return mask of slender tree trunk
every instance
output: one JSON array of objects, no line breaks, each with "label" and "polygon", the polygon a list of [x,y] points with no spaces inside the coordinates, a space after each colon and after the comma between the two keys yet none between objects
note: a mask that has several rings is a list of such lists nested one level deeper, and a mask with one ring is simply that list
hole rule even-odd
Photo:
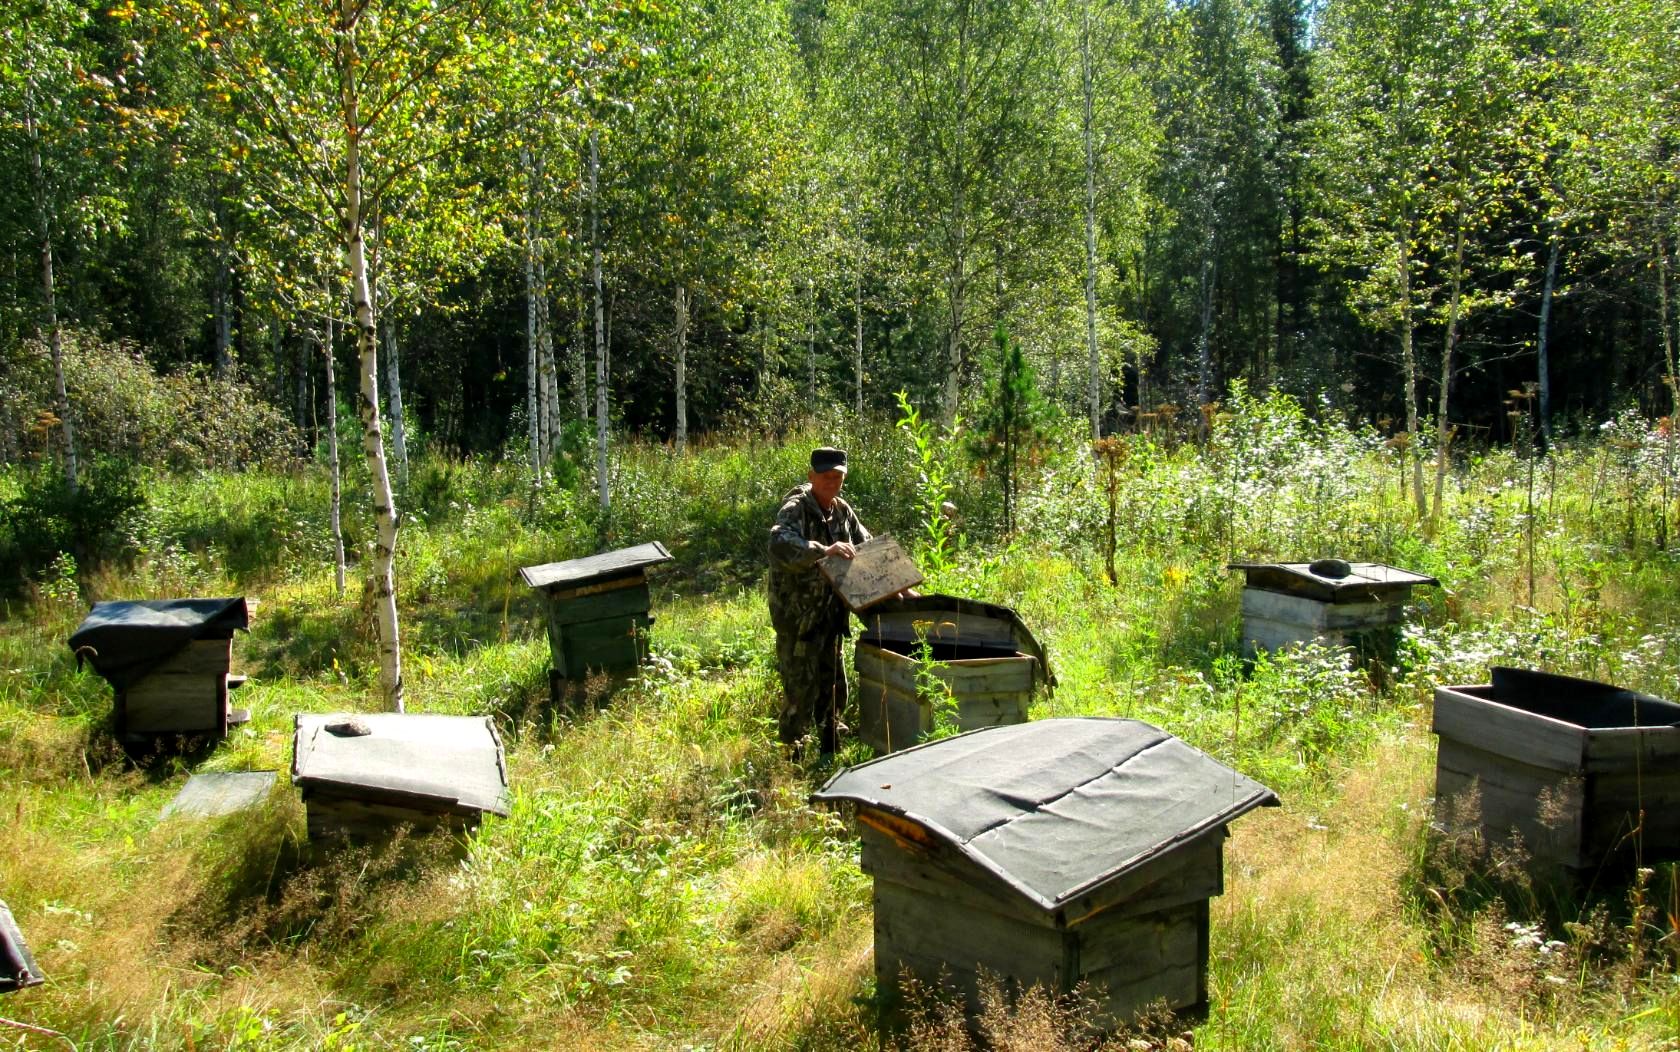
[{"label": "slender tree trunk", "polygon": [[[341,597],[345,591],[347,571],[342,529],[342,476],[339,446],[336,397],[335,328],[331,312],[323,322],[324,336],[321,342],[321,351],[324,362],[327,388],[327,424],[330,477],[330,530],[333,544],[336,594]],[[328,293],[329,312],[336,309],[335,299]]]},{"label": "slender tree trunk", "polygon": [[406,486],[408,479],[408,453],[406,443],[406,431],[400,374],[400,360],[396,324],[388,320],[385,327],[386,335],[386,368],[388,409],[391,420],[392,446],[397,468],[399,484]]},{"label": "slender tree trunk", "polygon": [[[571,283],[575,308],[573,315],[573,331],[569,359],[573,400],[578,421],[589,420],[589,393],[587,344],[588,338],[590,299],[585,289],[584,260],[580,256],[575,263],[577,279]],[[578,183],[577,244],[590,245],[588,224],[590,212],[587,178],[579,178]],[[586,160],[585,165],[587,177],[589,167]]]},{"label": "slender tree trunk", "polygon": [[1437,416],[1437,448],[1432,505],[1429,521],[1429,530],[1431,534],[1438,528],[1444,492],[1444,483],[1452,432],[1448,413],[1453,364],[1461,312],[1465,246],[1464,224],[1461,210],[1455,218],[1456,227],[1452,274],[1449,297],[1449,316],[1443,346]]},{"label": "slender tree trunk", "polygon": [[218,379],[229,379],[233,373],[233,357],[232,353],[234,284],[233,261],[234,254],[229,228],[230,220],[223,205],[219,203],[216,209],[217,232],[212,293],[215,334],[213,365],[213,375]]},{"label": "slender tree trunk", "polygon": [[674,295],[674,321],[673,332],[675,371],[674,375],[675,395],[675,445],[679,452],[686,450],[688,435],[688,419],[686,395],[687,367],[686,356],[689,320],[689,305],[687,287],[679,282]]},{"label": "slender tree trunk", "polygon": [[57,310],[52,231],[53,217],[50,193],[42,157],[38,127],[33,106],[34,84],[32,75],[25,86],[23,115],[33,182],[43,297],[43,325],[46,331],[53,373],[56,410],[64,438],[66,483],[73,494],[79,489],[79,473],[74,421],[68,396],[64,365],[63,336]]},{"label": "slender tree trunk", "polygon": [[1551,421],[1551,388],[1549,376],[1549,325],[1560,254],[1560,239],[1555,231],[1551,232],[1542,291],[1537,340],[1537,387],[1539,426],[1543,448],[1549,451],[1553,444]]},{"label": "slender tree trunk", "polygon": [[394,572],[394,559],[399,523],[386,462],[378,390],[378,342],[362,227],[361,121],[358,94],[362,74],[355,36],[360,9],[356,0],[340,0],[340,21],[336,36],[341,108],[346,137],[345,200],[345,228],[360,367],[360,416],[364,435],[363,444],[372,483],[375,538],[368,572],[378,628],[382,694],[389,711],[404,711],[404,690]]},{"label": "slender tree trunk", "polygon": [[591,129],[589,140],[589,165],[591,280],[593,290],[596,379],[596,461],[599,502],[603,511],[610,509],[610,491],[608,473],[608,435],[609,413],[607,351],[604,310],[601,249],[599,238],[599,159],[597,130]]},{"label": "slender tree trunk", "polygon": [[1211,337],[1217,273],[1217,236],[1214,225],[1218,221],[1213,218],[1205,244],[1200,285],[1200,306],[1197,345],[1197,399],[1199,405],[1207,405],[1213,400],[1214,382],[1214,371],[1211,347]]},{"label": "slender tree trunk", "polygon": [[[1097,330],[1097,304],[1096,175],[1097,163],[1094,118],[1094,60],[1092,52],[1090,0],[1083,0],[1081,7],[1081,37],[1082,129],[1085,169],[1084,221],[1085,231],[1085,272],[1086,339],[1088,362],[1088,404],[1092,439],[1101,438],[1101,387],[1099,349]],[[1052,386],[1059,387],[1059,375]]]},{"label": "slender tree trunk", "polygon": [[537,258],[538,320],[538,353],[542,382],[544,433],[544,464],[551,464],[559,448],[563,424],[560,409],[560,382],[555,357],[550,298],[545,256],[542,248],[543,242],[539,237]]},{"label": "slender tree trunk", "polygon": [[1414,343],[1414,324],[1411,290],[1409,240],[1405,232],[1397,236],[1401,345],[1408,441],[1405,453],[1411,464],[1414,505],[1419,519],[1426,517],[1428,509],[1423,484],[1417,392],[1418,377]]},{"label": "slender tree trunk", "polygon": [[[528,452],[532,486],[542,485],[544,461],[542,446],[543,431],[541,419],[540,380],[540,367],[538,363],[538,314],[535,269],[535,207],[533,190],[527,203],[525,226],[524,278],[526,287],[527,355],[527,426]],[[521,153],[528,176],[531,171],[530,154],[522,149]]]},{"label": "slender tree trunk", "polygon": [[854,275],[854,338],[853,357],[855,400],[855,412],[861,417],[864,407],[863,324],[862,275],[861,257]]}]

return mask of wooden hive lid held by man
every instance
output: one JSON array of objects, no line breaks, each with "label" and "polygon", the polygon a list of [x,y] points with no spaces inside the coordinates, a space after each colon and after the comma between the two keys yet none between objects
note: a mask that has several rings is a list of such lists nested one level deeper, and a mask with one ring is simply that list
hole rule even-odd
[{"label": "wooden hive lid held by man", "polygon": [[662,544],[656,541],[627,548],[575,559],[520,568],[520,574],[529,587],[555,594],[561,594],[620,579],[641,580],[646,567],[669,561],[673,558]]},{"label": "wooden hive lid held by man", "polygon": [[1068,907],[1159,857],[1224,826],[1249,810],[1279,802],[1273,792],[1157,728],[1132,719],[1062,718],[977,731],[917,746],[840,772],[812,796],[817,801],[845,801],[904,820],[951,848],[999,885],[1061,923],[1080,919],[1067,914]]},{"label": "wooden hive lid held by man", "polygon": [[337,795],[374,798],[412,805],[415,809],[460,814],[490,813],[507,816],[509,789],[502,744],[490,717],[389,713],[368,714],[296,714],[292,781],[306,791],[321,790]]}]

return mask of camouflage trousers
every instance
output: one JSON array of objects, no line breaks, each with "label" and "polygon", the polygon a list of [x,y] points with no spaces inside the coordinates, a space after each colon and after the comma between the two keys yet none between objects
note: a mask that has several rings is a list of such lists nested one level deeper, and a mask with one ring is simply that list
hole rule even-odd
[{"label": "camouflage trousers", "polygon": [[803,640],[791,633],[777,633],[778,669],[783,687],[783,704],[779,714],[778,729],[780,741],[797,749],[815,723],[820,753],[833,753],[837,747],[837,723],[848,697],[848,688],[842,660],[841,637],[839,633],[821,633]]}]

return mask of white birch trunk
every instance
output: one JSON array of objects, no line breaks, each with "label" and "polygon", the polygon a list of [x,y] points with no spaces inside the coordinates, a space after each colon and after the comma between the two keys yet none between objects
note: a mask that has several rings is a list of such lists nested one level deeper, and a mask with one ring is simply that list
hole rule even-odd
[{"label": "white birch trunk", "polygon": [[338,73],[342,114],[346,134],[345,228],[360,368],[360,414],[364,435],[363,444],[372,482],[375,539],[368,567],[378,630],[382,693],[388,710],[402,713],[405,708],[394,572],[394,559],[399,523],[386,462],[378,390],[378,344],[362,226],[361,122],[357,92],[361,75],[354,34],[358,10],[355,0],[341,0],[337,40]]},{"label": "white birch trunk", "polygon": [[689,319],[689,304],[686,286],[679,283],[676,289],[674,300],[674,374],[675,396],[675,446],[679,453],[686,450],[688,434],[688,419],[686,397],[686,355]]},{"label": "white birch trunk", "polygon": [[1448,321],[1443,346],[1437,416],[1437,445],[1432,504],[1429,526],[1431,534],[1438,526],[1442,508],[1447,462],[1452,433],[1448,413],[1453,364],[1462,305],[1462,288],[1464,269],[1465,241],[1464,221],[1461,210],[1455,217],[1456,226]]},{"label": "white birch trunk", "polygon": [[596,461],[599,502],[603,511],[610,509],[610,491],[608,473],[608,415],[609,411],[607,353],[604,311],[601,248],[599,238],[599,209],[598,205],[599,173],[598,132],[592,128],[589,139],[589,167],[591,278],[593,291],[596,386],[595,422],[596,426]]},{"label": "white birch trunk", "polygon": [[1547,265],[1543,282],[1537,341],[1537,384],[1539,427],[1543,446],[1549,451],[1553,444],[1551,424],[1551,388],[1549,376],[1549,324],[1560,254],[1560,237],[1552,231],[1548,248]]},{"label": "white birch trunk", "polygon": [[1404,398],[1407,418],[1408,441],[1404,455],[1410,460],[1414,505],[1419,520],[1427,516],[1427,504],[1423,484],[1417,389],[1418,376],[1414,345],[1414,322],[1411,295],[1409,239],[1403,231],[1397,238],[1402,363],[1404,379]]},{"label": "white birch trunk", "polygon": [[[543,478],[542,424],[540,417],[540,405],[537,324],[537,301],[535,271],[534,201],[528,201],[525,222],[524,276],[527,296],[527,426],[528,452],[532,486],[541,486]],[[521,150],[527,172],[531,171],[528,153]]]},{"label": "white birch trunk", "polygon": [[43,296],[43,321],[46,331],[53,374],[56,409],[64,439],[66,482],[72,494],[79,489],[79,473],[75,430],[65,376],[62,331],[57,311],[50,195],[40,147],[39,132],[33,105],[34,81],[31,75],[25,86],[23,115],[33,181]]},{"label": "white birch trunk", "polygon": [[[1094,122],[1094,62],[1091,43],[1090,0],[1084,0],[1081,6],[1082,22],[1080,42],[1082,85],[1082,132],[1085,166],[1085,196],[1084,200],[1086,335],[1088,362],[1088,404],[1092,439],[1101,438],[1101,386],[1097,320],[1097,246],[1095,229],[1096,209],[1096,169],[1097,165]],[[1059,388],[1059,379],[1057,375],[1052,382],[1052,389]]]},{"label": "white birch trunk", "polygon": [[536,271],[538,298],[538,362],[541,378],[544,465],[551,465],[560,445],[562,429],[560,406],[560,384],[555,357],[546,264],[540,238]]},{"label": "white birch trunk", "polygon": [[860,259],[854,278],[854,333],[853,362],[855,397],[855,412],[861,417],[864,407],[863,324],[862,267]]},{"label": "white birch trunk", "polygon": [[396,324],[388,321],[385,327],[386,337],[386,367],[388,410],[391,421],[392,446],[397,468],[399,484],[406,486],[408,479],[408,452],[406,446],[406,429],[400,377],[400,360]]},{"label": "white birch trunk", "polygon": [[330,311],[334,309],[334,298],[329,294],[327,298],[329,314],[324,322],[324,336],[321,342],[327,385],[327,423],[330,476],[330,507],[329,520],[334,553],[335,591],[341,598],[345,590],[347,572],[342,530],[342,480],[336,408],[335,328]]}]

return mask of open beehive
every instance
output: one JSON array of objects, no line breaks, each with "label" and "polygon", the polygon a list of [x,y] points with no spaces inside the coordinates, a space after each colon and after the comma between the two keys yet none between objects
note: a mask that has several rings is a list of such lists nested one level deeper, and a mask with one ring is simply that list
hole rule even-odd
[{"label": "open beehive", "polygon": [[1035,688],[1054,684],[1044,649],[1012,609],[944,594],[882,600],[857,615],[865,625],[853,653],[858,676],[859,736],[881,754],[914,745],[933,730],[943,704],[950,709],[942,715],[959,731],[1024,723]]},{"label": "open beehive", "polygon": [[1432,727],[1438,738],[1436,789],[1438,819],[1446,826],[1473,826],[1489,844],[1506,844],[1520,838],[1525,856],[1537,867],[1559,867],[1574,873],[1680,859],[1680,704],[1595,681],[1514,668],[1493,667],[1489,684],[1436,687]]},{"label": "open beehive", "polygon": [[220,740],[231,726],[246,721],[250,714],[230,708],[228,692],[244,682],[244,676],[230,676],[233,632],[248,629],[248,604],[241,598],[116,601],[96,603],[68,642],[79,662],[86,661],[114,688],[113,724],[118,738],[130,741],[173,736],[203,736]]},{"label": "open beehive", "polygon": [[983,972],[1017,991],[1036,984],[1056,996],[1082,988],[1106,1026],[1122,1025],[1152,1003],[1192,1012],[1206,1005],[1210,898],[1223,890],[1222,846],[1230,822],[1253,808],[1278,802],[1271,791],[1152,726],[1133,720],[1076,717],[993,728],[920,745],[840,772],[812,798],[855,805],[863,869],[874,878],[874,955],[878,989],[891,995],[907,975],[931,987],[955,988],[971,1016],[978,1011]]}]

